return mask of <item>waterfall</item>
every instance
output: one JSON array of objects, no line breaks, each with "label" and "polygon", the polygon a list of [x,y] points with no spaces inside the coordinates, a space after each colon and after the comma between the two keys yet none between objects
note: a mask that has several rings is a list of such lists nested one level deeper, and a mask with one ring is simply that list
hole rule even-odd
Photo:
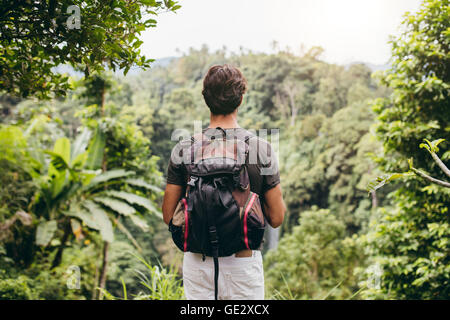
[{"label": "waterfall", "polygon": [[266,232],[266,239],[265,249],[268,250],[276,248],[278,244],[279,238],[279,234],[280,228],[276,228],[276,229],[273,228],[269,225],[267,225]]}]

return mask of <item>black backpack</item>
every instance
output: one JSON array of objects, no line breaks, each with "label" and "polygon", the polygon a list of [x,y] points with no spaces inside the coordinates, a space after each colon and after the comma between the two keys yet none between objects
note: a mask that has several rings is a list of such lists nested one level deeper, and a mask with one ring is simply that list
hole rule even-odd
[{"label": "black backpack", "polygon": [[250,190],[250,182],[248,174],[249,137],[239,141],[236,136],[228,140],[225,130],[217,128],[221,135],[213,135],[209,138],[204,134],[191,138],[189,148],[185,148],[183,152],[189,161],[183,161],[187,174],[187,183],[185,196],[178,203],[169,227],[174,242],[179,249],[185,252],[189,251],[213,257],[215,270],[215,299],[217,300],[217,285],[219,272],[218,257],[228,256],[245,249],[257,250],[261,247],[265,226],[265,222],[258,194],[254,193]]}]

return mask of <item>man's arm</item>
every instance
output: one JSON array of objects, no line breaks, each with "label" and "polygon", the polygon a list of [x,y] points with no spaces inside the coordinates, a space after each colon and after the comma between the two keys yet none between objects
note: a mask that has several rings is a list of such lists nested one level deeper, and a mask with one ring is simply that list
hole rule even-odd
[{"label": "man's arm", "polygon": [[183,186],[174,184],[170,184],[168,183],[165,190],[162,208],[163,214],[163,219],[166,224],[170,224],[169,223],[173,215],[179,200],[181,199],[183,192]]},{"label": "man's arm", "polygon": [[264,207],[267,219],[270,225],[274,228],[279,227],[282,223],[284,219],[286,208],[285,204],[283,200],[281,186],[279,183],[278,185],[268,190],[264,195]]}]

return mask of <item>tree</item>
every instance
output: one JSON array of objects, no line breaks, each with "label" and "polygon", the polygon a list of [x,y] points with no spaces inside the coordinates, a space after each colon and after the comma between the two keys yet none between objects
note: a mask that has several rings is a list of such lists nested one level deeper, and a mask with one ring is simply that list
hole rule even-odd
[{"label": "tree", "polygon": [[[450,96],[450,37],[449,0],[425,0],[417,14],[406,14],[402,25],[404,31],[399,37],[391,39],[392,49],[391,68],[380,75],[381,83],[392,89],[392,93],[387,99],[379,99],[374,105],[374,110],[378,114],[377,135],[383,144],[383,154],[378,157],[379,168],[387,174],[408,171],[408,159],[412,157],[418,168],[426,168],[431,176],[438,177],[443,173],[436,162],[418,147],[423,138],[431,140],[435,137],[447,137],[450,120]],[[380,289],[369,290],[366,296],[408,299],[448,299],[450,295],[450,240],[450,233],[448,209],[450,205],[448,189],[435,185],[429,185],[427,181],[412,175],[391,195],[392,207],[381,208],[373,220],[371,230],[364,240],[374,263],[378,263],[382,270]],[[448,162],[450,153],[445,153],[442,157],[442,163]]]},{"label": "tree", "polygon": [[[7,254],[15,260],[16,264],[26,268],[39,257],[39,252],[52,260],[51,269],[57,268],[63,260],[63,251],[68,247],[73,246],[73,240],[79,240],[88,237],[89,233],[98,233],[106,243],[112,242],[114,237],[114,226],[124,233],[134,245],[139,246],[121,221],[121,217],[128,219],[142,230],[148,230],[146,220],[142,218],[142,213],[149,212],[161,216],[150,195],[162,192],[159,188],[142,179],[143,175],[138,177],[134,171],[128,170],[132,166],[125,164],[123,168],[101,170],[106,138],[104,132],[97,127],[94,132],[84,127],[73,143],[66,137],[59,138],[55,141],[53,149],[44,151],[31,148],[25,137],[33,136],[37,126],[33,122],[24,133],[18,127],[10,126],[0,129],[0,140],[9,142],[2,144],[2,163],[14,163],[14,155],[20,155],[22,162],[21,167],[25,172],[24,177],[33,179],[32,187],[24,194],[27,198],[17,202],[16,207],[10,206],[8,210],[14,210],[15,214],[5,221],[0,221],[0,228],[2,232],[2,241],[5,245]],[[6,195],[5,199],[11,204],[15,204]],[[19,177],[20,171],[11,172]],[[150,169],[146,176],[154,174]],[[15,229],[21,230],[19,235]],[[32,248],[30,253],[26,248]],[[140,169],[146,171],[145,166]],[[44,156],[49,156],[48,161]],[[10,239],[13,232],[14,238]],[[29,194],[31,190],[35,194]]]},{"label": "tree", "polygon": [[367,225],[371,210],[372,204],[367,198],[365,190],[368,179],[374,179],[377,175],[375,165],[369,156],[369,152],[375,153],[380,144],[369,137],[369,129],[374,117],[365,101],[359,101],[334,113],[332,117],[328,118],[321,114],[316,114],[305,116],[295,133],[287,137],[281,147],[283,183],[286,190],[285,197],[290,210],[286,220],[285,228],[294,225],[302,211],[316,205],[322,208],[328,208],[344,222],[350,234],[358,232]]},{"label": "tree", "polygon": [[345,238],[345,224],[340,221],[328,210],[315,207],[309,211],[303,212],[299,220],[298,225],[293,228],[291,233],[287,234],[281,239],[277,249],[268,252],[265,258],[265,266],[266,274],[265,279],[268,291],[274,293],[274,298],[288,297],[292,299],[321,299],[330,298],[341,299],[351,297],[358,289],[357,279],[353,274],[354,269],[358,266],[362,258],[361,250],[354,238]]},{"label": "tree", "polygon": [[[379,177],[373,181],[368,184],[367,189],[370,192],[376,192],[376,190],[382,187],[386,184],[397,179],[406,178],[414,174],[422,178],[428,182],[438,185],[443,187],[450,188],[450,182],[449,182],[433,177],[414,167],[413,166],[413,159],[409,159],[410,171],[403,173],[398,173],[386,174]],[[426,148],[436,163],[442,171],[447,177],[450,177],[450,171],[447,167],[442,161],[437,154],[439,150],[438,145],[446,139],[438,139],[434,141],[430,142],[429,140],[425,139],[426,145],[424,142],[419,146],[422,148]]]},{"label": "tree", "polygon": [[276,91],[276,95],[274,98],[274,104],[282,110],[283,115],[286,119],[290,119],[290,125],[291,127],[295,125],[296,119],[302,106],[302,103],[307,93],[308,89],[303,83],[294,81],[291,79],[285,79],[283,83],[280,86],[280,90]]},{"label": "tree", "polygon": [[[83,96],[87,98],[88,105],[83,114],[85,124],[89,127],[94,127],[101,138],[101,149],[105,151],[99,156],[95,166],[105,172],[110,168],[122,168],[127,171],[132,170],[138,176],[155,181],[156,169],[156,159],[149,154],[149,140],[144,138],[139,126],[134,124],[134,119],[125,115],[121,116],[115,104],[110,102],[106,103],[106,97],[112,87],[117,85],[110,75],[104,74],[98,74],[83,81],[85,88]],[[103,245],[102,258],[102,265],[99,276],[98,285],[100,289],[105,288],[107,277],[107,267],[109,263],[109,253],[110,241],[105,240]],[[137,180],[137,186],[148,192],[140,193],[130,189],[137,197],[146,197],[155,200],[154,195],[148,191],[159,193],[160,189],[143,180]],[[135,246],[140,250],[140,246],[132,235],[118,218],[113,221]],[[144,230],[148,228],[146,221],[135,217],[131,220]],[[106,199],[103,204],[108,205],[112,200]],[[102,299],[103,292],[101,289],[98,297]],[[154,214],[160,212],[153,207]],[[151,205],[150,201],[144,202]],[[117,122],[117,118],[122,119]]]},{"label": "tree", "polygon": [[7,0],[2,2],[0,9],[0,87],[8,93],[24,97],[33,96],[40,98],[49,98],[50,94],[63,95],[69,87],[68,77],[58,72],[54,68],[64,64],[80,69],[87,75],[94,71],[100,71],[106,67],[113,70],[124,69],[125,75],[132,66],[149,67],[152,60],[141,55],[139,49],[143,42],[139,38],[140,33],[147,28],[156,26],[155,16],[164,11],[176,11],[180,6],[173,0],[157,1],[141,0],[135,1],[117,0],[111,1],[107,4],[95,0],[83,1],[78,0],[50,1]]}]

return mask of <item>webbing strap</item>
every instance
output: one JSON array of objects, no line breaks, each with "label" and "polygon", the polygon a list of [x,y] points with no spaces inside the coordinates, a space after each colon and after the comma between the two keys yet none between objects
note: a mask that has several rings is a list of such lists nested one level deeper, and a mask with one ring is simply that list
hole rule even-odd
[{"label": "webbing strap", "polygon": [[[214,188],[205,183],[204,194],[202,188],[202,178],[200,177],[198,181],[198,186],[200,201],[201,210],[206,213],[210,244],[211,244],[212,254],[213,259],[214,263],[214,292],[215,300],[218,300],[218,288],[219,266],[218,256],[219,244],[219,240],[217,236],[215,213],[210,207],[205,207],[205,200],[203,194],[210,196],[210,195],[214,195]],[[211,192],[207,192],[208,187],[212,189]]]},{"label": "webbing strap", "polygon": [[218,284],[219,268],[219,264],[218,257],[213,257],[214,263],[214,283],[215,289],[214,287],[215,293],[215,300],[218,300]]}]

